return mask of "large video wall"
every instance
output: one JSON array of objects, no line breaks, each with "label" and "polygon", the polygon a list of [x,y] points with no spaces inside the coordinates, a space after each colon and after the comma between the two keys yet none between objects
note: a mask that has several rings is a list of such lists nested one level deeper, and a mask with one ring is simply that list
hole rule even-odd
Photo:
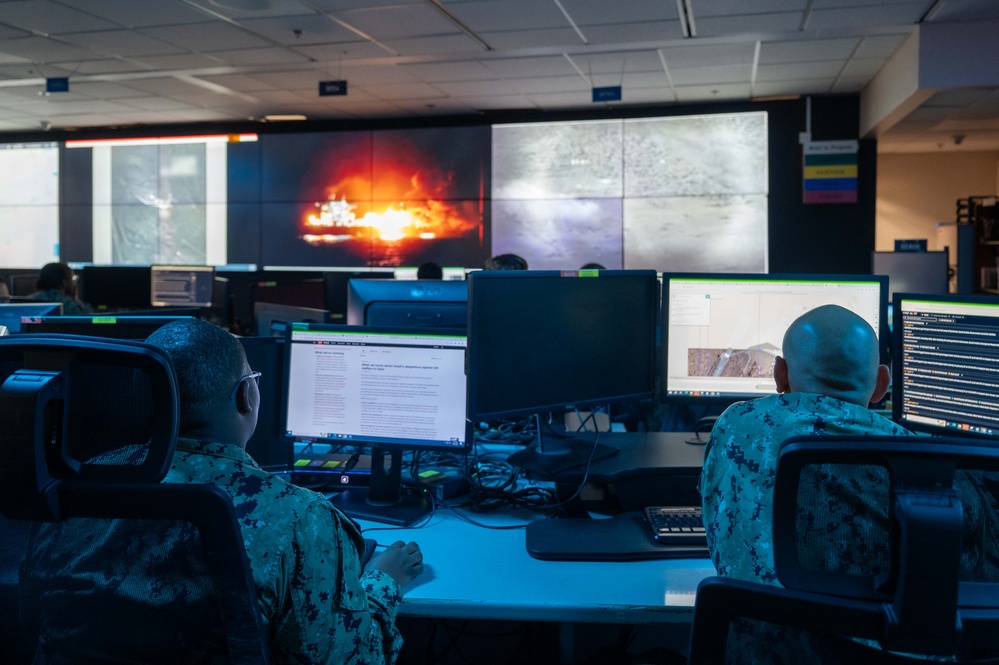
[{"label": "large video wall", "polygon": [[[482,126],[80,141],[66,141],[59,172],[59,144],[8,144],[0,154],[0,216],[26,221],[0,225],[0,267],[33,268],[55,258],[102,264],[254,264],[260,267],[321,267],[412,266],[428,260],[451,266],[479,267],[492,253],[515,252],[525,257],[532,268],[573,269],[594,261],[611,268],[748,272],[767,271],[768,130],[766,112],[759,112]],[[60,222],[63,236],[89,238],[88,251],[59,252]],[[45,181],[48,185],[32,189],[16,183]],[[27,157],[6,160],[15,150]]]}]

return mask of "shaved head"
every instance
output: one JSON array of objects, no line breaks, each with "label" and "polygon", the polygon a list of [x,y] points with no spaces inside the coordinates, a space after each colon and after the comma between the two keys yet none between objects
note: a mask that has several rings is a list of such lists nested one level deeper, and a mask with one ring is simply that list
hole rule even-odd
[{"label": "shaved head", "polygon": [[879,364],[879,350],[877,337],[871,326],[857,314],[837,305],[826,305],[810,310],[791,323],[783,338],[783,357],[778,359],[779,368],[775,365],[775,377],[779,392],[804,392],[824,395],[864,406],[881,399],[888,387],[888,368]]}]

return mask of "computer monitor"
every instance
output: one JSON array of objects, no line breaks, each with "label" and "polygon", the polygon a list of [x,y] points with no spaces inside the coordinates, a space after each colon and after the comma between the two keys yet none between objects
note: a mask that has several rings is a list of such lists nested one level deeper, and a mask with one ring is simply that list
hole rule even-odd
[{"label": "computer monitor", "polygon": [[780,355],[784,334],[791,322],[803,313],[821,305],[836,304],[855,312],[871,325],[878,337],[881,362],[888,364],[887,277],[882,275],[725,274],[664,273],[662,280],[662,395],[665,402],[714,401],[721,404],[773,394],[776,390],[773,375],[774,359]]},{"label": "computer monitor", "polygon": [[37,272],[32,274],[10,274],[10,294],[14,296],[27,296],[38,291],[37,284],[38,276]]},{"label": "computer monitor", "polygon": [[[577,408],[618,403],[636,403],[654,396],[656,385],[656,338],[658,303],[658,275],[653,270],[560,271],[478,271],[469,274],[468,416],[471,422],[571,411]],[[553,438],[540,438],[539,446],[517,453],[510,462],[543,472],[567,469],[616,451],[607,447],[594,449],[592,444]]]},{"label": "computer monitor", "polygon": [[173,266],[153,265],[150,269],[150,304],[155,307],[180,306],[188,306],[211,307],[213,303],[214,279],[214,268],[210,266]]},{"label": "computer monitor", "polygon": [[467,311],[468,287],[465,281],[421,280],[385,280],[351,279],[348,286],[347,307],[347,323],[351,325],[422,327],[442,327],[465,328],[467,321]]},{"label": "computer monitor", "polygon": [[423,495],[401,492],[401,451],[465,452],[470,442],[469,427],[465,419],[465,358],[466,338],[464,332],[306,323],[288,327],[284,390],[284,433],[295,443],[307,442],[372,447],[370,487],[345,490],[332,500],[350,515],[397,524],[411,524],[430,509]]},{"label": "computer monitor", "polygon": [[961,435],[999,439],[999,300],[993,296],[895,293],[894,348],[898,349],[893,364],[892,416],[894,421],[912,431],[948,436]]},{"label": "computer monitor", "polygon": [[350,281],[354,279],[394,279],[394,272],[390,269],[383,270],[345,270],[331,271],[324,273],[325,286],[326,290],[325,308],[330,312],[330,319],[332,323],[343,324],[347,323],[348,299],[348,286]]},{"label": "computer monitor", "polygon": [[284,337],[288,324],[295,322],[320,323],[330,323],[329,311],[322,309],[266,302],[254,302],[254,323],[257,336],[271,336]]},{"label": "computer monitor", "polygon": [[55,333],[72,334],[120,339],[144,340],[161,326],[174,321],[193,318],[189,316],[139,316],[106,314],[94,316],[40,316],[22,319],[22,333]]},{"label": "computer monitor", "polygon": [[99,310],[121,310],[150,308],[151,300],[151,268],[147,266],[115,265],[85,265],[80,272],[80,299]]},{"label": "computer monitor", "polygon": [[893,302],[893,294],[899,292],[929,294],[944,294],[949,292],[949,250],[913,252],[890,252],[872,251],[872,274],[889,276],[889,302]]},{"label": "computer monitor", "polygon": [[16,303],[0,303],[0,326],[4,326],[9,334],[22,333],[22,319],[27,318],[47,316],[58,316],[62,314],[63,308],[62,303],[38,302],[20,302]]}]

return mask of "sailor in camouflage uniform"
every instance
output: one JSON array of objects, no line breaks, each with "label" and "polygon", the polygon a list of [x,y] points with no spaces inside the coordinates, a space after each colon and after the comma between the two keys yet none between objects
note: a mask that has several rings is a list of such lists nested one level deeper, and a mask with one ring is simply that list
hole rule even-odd
[{"label": "sailor in camouflage uniform", "polygon": [[[829,305],[813,309],[793,322],[783,338],[783,357],[776,360],[774,371],[778,394],[732,405],[716,420],[706,451],[699,487],[710,555],[719,575],[779,586],[774,567],[772,526],[773,498],[777,459],[781,443],[797,435],[910,435],[908,431],[867,408],[869,403],[882,400],[889,386],[889,369],[879,364],[876,334],[862,318],[841,307]],[[802,495],[798,512],[799,556],[841,572],[873,574],[884,572],[887,566],[887,478],[883,468],[816,465],[802,469]],[[993,579],[997,569],[995,500],[981,478],[959,473],[954,484],[966,508],[966,528],[962,567],[966,579]],[[741,620],[732,626],[726,659],[728,663],[775,663],[820,662],[805,631]]]},{"label": "sailor in camouflage uniform", "polygon": [[[274,663],[393,663],[403,643],[394,622],[403,584],[422,573],[422,554],[416,544],[397,542],[373,558],[363,573],[358,559],[364,543],[357,526],[317,493],[291,485],[261,470],[243,449],[254,430],[260,395],[240,344],[223,330],[197,319],[167,324],[147,340],[167,350],[177,371],[181,408],[181,437],[165,482],[215,484],[232,498],[245,542],[262,617]],[[38,662],[184,662],[183,642],[212,625],[211,611],[198,599],[205,594],[188,582],[190,574],[177,558],[191,530],[179,527],[151,532],[139,522],[105,521],[96,528],[73,521],[44,526],[34,538],[20,574],[28,615],[39,626]]]}]

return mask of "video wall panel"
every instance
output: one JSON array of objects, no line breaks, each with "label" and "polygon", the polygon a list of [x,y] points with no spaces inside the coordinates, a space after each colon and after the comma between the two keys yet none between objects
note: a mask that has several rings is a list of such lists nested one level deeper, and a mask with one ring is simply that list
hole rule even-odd
[{"label": "video wall panel", "polygon": [[[532,268],[574,269],[593,261],[610,268],[652,268],[662,271],[766,272],[767,268],[768,146],[767,112],[427,128],[67,141],[60,174],[57,143],[21,152],[32,158],[3,162],[13,143],[0,152],[0,167],[12,173],[0,188],[0,214],[47,216],[0,226],[0,260],[12,266],[34,267],[59,257],[61,199],[61,236],[76,243],[64,260],[111,264],[242,264],[286,268],[414,266],[429,260],[448,266],[480,267],[488,256],[512,251],[525,257]],[[33,190],[34,200],[52,202],[24,205],[22,198]],[[33,189],[13,182],[49,183]],[[89,243],[84,252],[75,247],[83,237]]]},{"label": "video wall panel", "polygon": [[0,266],[11,268],[33,268],[58,259],[59,253],[59,148],[56,142],[0,144]]}]

